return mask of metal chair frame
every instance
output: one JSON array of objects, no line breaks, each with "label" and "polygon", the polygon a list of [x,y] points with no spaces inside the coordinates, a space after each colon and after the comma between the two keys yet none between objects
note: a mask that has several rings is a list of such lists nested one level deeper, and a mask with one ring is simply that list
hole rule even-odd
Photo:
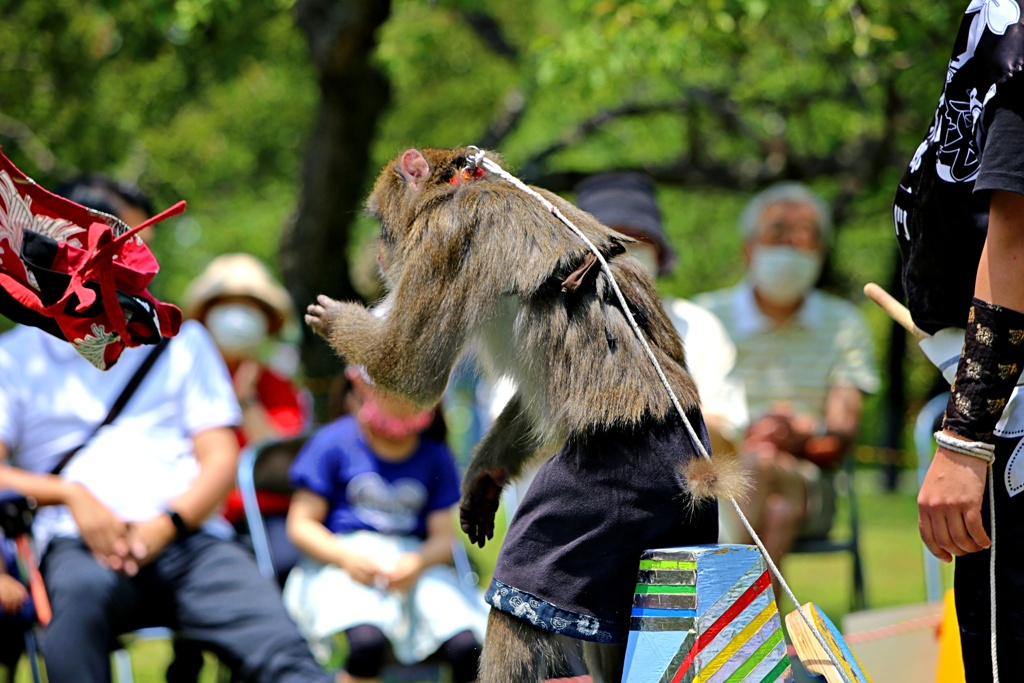
[{"label": "metal chair frame", "polygon": [[[43,679],[39,663],[39,653],[36,635],[36,623],[25,627],[23,632],[23,636],[25,647],[25,655],[29,661],[30,673],[34,683],[42,683]],[[16,670],[9,671],[10,680],[14,682]],[[16,572],[10,572],[10,575],[16,577],[24,584],[23,577],[18,576]],[[13,543],[1,535],[0,535],[0,543]],[[8,558],[0,556],[0,566],[3,566]],[[7,571],[10,571],[11,567],[7,566]]]},{"label": "metal chair frame", "polygon": [[860,549],[860,533],[858,509],[854,487],[854,462],[848,454],[843,460],[840,476],[836,478],[843,480],[842,491],[845,495],[849,506],[849,538],[841,540],[831,538],[831,533],[827,538],[802,540],[796,542],[790,552],[794,554],[820,554],[842,552],[850,552],[852,560],[852,591],[850,603],[852,611],[867,609],[867,602],[863,564]]},{"label": "metal chair frame", "polygon": [[[932,398],[922,407],[917,416],[914,427],[914,441],[917,458],[918,490],[922,487],[936,447],[933,434],[938,427],[948,400],[948,393],[943,393]],[[931,602],[942,600],[943,584],[939,560],[922,544],[927,601]]]},{"label": "metal chair frame", "polygon": [[112,652],[112,668],[118,683],[133,683],[134,679],[130,653],[127,649],[129,643],[150,640],[164,640],[173,641],[174,634],[171,629],[163,627],[150,627],[123,634],[116,639],[117,646]]},{"label": "metal chair frame", "polygon": [[[25,648],[24,654],[29,663],[30,673],[33,683],[44,683],[39,662],[39,653],[35,631],[35,626],[28,626],[23,632]],[[7,672],[8,678],[12,683],[16,680],[17,662],[15,662],[14,668]]]}]

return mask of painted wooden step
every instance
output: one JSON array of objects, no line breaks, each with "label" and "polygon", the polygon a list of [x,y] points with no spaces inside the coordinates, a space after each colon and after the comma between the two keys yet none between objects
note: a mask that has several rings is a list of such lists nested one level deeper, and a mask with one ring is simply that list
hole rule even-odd
[{"label": "painted wooden step", "polygon": [[743,545],[701,545],[645,551],[641,559],[634,598],[623,683],[771,683],[793,680],[780,620],[766,564],[756,547]]}]

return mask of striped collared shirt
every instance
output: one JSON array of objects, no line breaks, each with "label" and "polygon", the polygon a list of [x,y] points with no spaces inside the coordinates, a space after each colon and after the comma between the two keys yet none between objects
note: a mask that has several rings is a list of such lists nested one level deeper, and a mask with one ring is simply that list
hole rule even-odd
[{"label": "striped collared shirt", "polygon": [[782,401],[789,403],[793,412],[822,418],[826,396],[830,388],[837,385],[851,386],[869,393],[876,391],[879,385],[872,344],[865,317],[851,302],[813,289],[792,319],[778,327],[758,309],[751,285],[745,281],[734,287],[697,296],[694,300],[718,316],[736,345],[737,358],[734,370],[744,388],[749,414],[754,419],[770,411],[775,403]]}]

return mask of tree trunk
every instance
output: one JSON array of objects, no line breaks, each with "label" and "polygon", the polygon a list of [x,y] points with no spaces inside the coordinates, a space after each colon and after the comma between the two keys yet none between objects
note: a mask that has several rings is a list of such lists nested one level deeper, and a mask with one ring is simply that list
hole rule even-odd
[{"label": "tree trunk", "polygon": [[[301,313],[321,292],[339,300],[359,299],[350,281],[347,253],[352,224],[361,209],[366,187],[375,169],[369,169],[370,149],[378,120],[390,102],[389,79],[371,62],[376,43],[376,32],[391,14],[389,0],[299,0],[296,6],[296,23],[306,34],[321,93],[317,114],[301,172],[302,184],[298,206],[281,237],[280,262],[282,276]],[[323,419],[330,380],[342,367],[328,345],[303,325],[302,361],[318,406],[318,417]]]}]

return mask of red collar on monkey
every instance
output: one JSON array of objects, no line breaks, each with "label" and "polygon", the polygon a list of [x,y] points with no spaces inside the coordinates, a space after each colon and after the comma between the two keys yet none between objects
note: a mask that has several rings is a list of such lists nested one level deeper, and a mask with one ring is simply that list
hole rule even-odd
[{"label": "red collar on monkey", "polygon": [[466,182],[481,178],[485,175],[485,170],[481,167],[470,168],[468,165],[458,173],[454,174],[449,181],[451,185],[458,185],[463,182],[466,181]]}]

